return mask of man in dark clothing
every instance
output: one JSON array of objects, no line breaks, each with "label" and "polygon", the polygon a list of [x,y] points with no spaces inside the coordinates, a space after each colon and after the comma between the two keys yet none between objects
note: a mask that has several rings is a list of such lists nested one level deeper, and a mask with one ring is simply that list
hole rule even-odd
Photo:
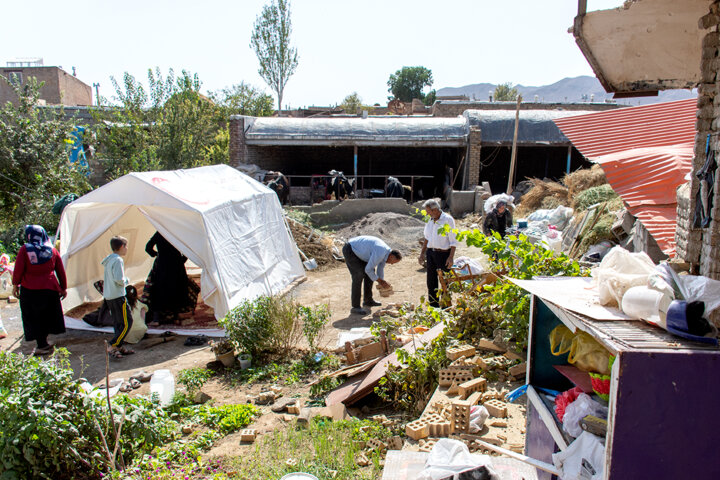
[{"label": "man in dark clothing", "polygon": [[364,307],[380,306],[381,304],[373,300],[372,287],[373,282],[377,281],[380,286],[388,289],[392,286],[384,280],[384,265],[398,263],[402,257],[399,251],[390,249],[388,245],[379,238],[371,236],[360,236],[350,239],[343,249],[343,255],[352,278],[351,298],[352,302],[351,313],[366,315],[371,312],[360,306],[361,286],[364,286]]},{"label": "man in dark clothing", "polygon": [[512,225],[512,214],[508,208],[506,202],[499,201],[491,212],[487,214],[483,224],[483,231],[485,235],[492,235],[494,231],[499,233],[501,237],[504,237],[506,232],[506,228]]}]

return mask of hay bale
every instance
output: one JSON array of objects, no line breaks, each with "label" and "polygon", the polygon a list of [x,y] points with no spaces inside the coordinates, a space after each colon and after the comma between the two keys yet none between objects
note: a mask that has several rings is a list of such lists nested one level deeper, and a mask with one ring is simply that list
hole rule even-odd
[{"label": "hay bale", "polygon": [[617,193],[613,190],[609,184],[603,184],[605,185],[596,186],[580,192],[575,196],[573,198],[573,207],[576,212],[584,211],[589,207],[596,204],[617,199],[618,197]]},{"label": "hay bale", "polygon": [[[568,206],[568,189],[559,183],[551,181],[545,181],[538,179],[530,179],[534,184],[532,189],[522,196],[520,204],[514,213],[514,217],[520,218],[541,208],[546,208],[543,204],[547,205],[553,202],[556,207],[560,205]],[[555,200],[548,200],[553,197]]]},{"label": "hay bale", "polygon": [[594,165],[589,169],[583,169],[567,174],[563,177],[562,182],[568,189],[568,197],[573,198],[579,193],[590,188],[602,185],[607,184],[607,179],[600,165]]}]

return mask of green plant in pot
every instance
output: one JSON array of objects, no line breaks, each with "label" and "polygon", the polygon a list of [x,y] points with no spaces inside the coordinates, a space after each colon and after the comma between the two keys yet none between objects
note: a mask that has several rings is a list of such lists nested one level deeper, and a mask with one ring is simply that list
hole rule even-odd
[{"label": "green plant in pot", "polygon": [[211,351],[215,353],[216,359],[222,363],[227,367],[233,365],[235,362],[235,348],[233,344],[230,340],[226,339],[221,340],[216,342],[211,342]]}]

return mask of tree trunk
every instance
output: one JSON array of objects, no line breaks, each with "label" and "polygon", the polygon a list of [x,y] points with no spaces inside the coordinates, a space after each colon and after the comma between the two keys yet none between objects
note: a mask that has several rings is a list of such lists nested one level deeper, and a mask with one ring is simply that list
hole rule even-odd
[{"label": "tree trunk", "polygon": [[281,117],[282,115],[282,109],[281,105],[282,99],[282,91],[278,91],[277,94],[278,92],[278,117]]}]

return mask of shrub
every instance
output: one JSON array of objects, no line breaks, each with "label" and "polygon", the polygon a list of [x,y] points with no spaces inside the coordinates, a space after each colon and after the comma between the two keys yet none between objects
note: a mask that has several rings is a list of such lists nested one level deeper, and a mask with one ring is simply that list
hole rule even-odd
[{"label": "shrub", "polygon": [[203,405],[181,409],[181,415],[197,423],[201,423],[211,428],[216,429],[225,434],[228,434],[243,428],[250,424],[254,417],[260,413],[256,406],[249,404],[227,404],[229,405],[215,406]]},{"label": "shrub", "polygon": [[318,345],[322,337],[323,331],[330,318],[330,312],[327,304],[321,304],[313,308],[302,306],[298,306],[298,312],[302,318],[302,325],[303,333],[310,347],[311,354],[318,350]]},{"label": "shrub", "polygon": [[248,300],[231,310],[220,323],[225,328],[227,337],[243,351],[249,353],[254,357],[261,352],[268,349],[271,345],[274,332],[271,317],[273,298],[268,296],[263,296],[253,300]]},{"label": "shrub", "polygon": [[194,395],[205,383],[212,375],[211,371],[205,368],[195,367],[197,368],[183,369],[178,374],[178,383],[185,386],[188,395]]}]

